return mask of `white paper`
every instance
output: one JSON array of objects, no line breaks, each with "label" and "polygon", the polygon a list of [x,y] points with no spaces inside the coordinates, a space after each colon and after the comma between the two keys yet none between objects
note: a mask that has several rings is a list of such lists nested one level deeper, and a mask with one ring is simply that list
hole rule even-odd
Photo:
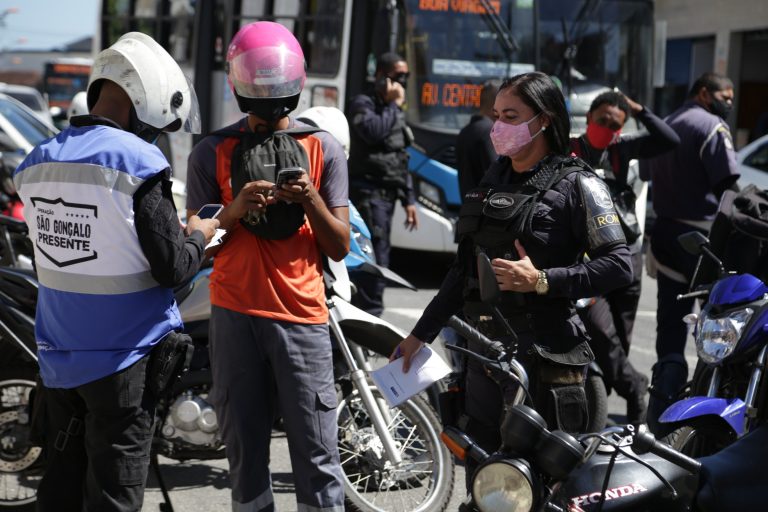
[{"label": "white paper", "polygon": [[378,369],[371,372],[371,377],[383,396],[392,407],[397,406],[416,394],[422,391],[451,372],[450,368],[439,355],[427,346],[423,346],[412,359],[408,373],[403,373],[402,369],[403,363],[403,357],[399,358]]},{"label": "white paper", "polygon": [[226,230],[217,228],[215,233],[210,242],[205,246],[205,250],[210,248],[215,247],[221,243],[222,237],[226,234]]}]

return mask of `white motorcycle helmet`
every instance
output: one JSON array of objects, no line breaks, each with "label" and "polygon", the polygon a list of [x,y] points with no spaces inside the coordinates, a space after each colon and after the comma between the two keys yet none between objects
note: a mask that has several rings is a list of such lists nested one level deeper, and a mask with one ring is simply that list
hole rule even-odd
[{"label": "white motorcycle helmet", "polygon": [[151,142],[163,131],[172,132],[181,129],[189,133],[200,133],[201,128],[199,106],[194,90],[175,60],[150,36],[137,32],[131,32],[123,35],[111,46],[98,54],[93,64],[87,92],[87,105],[89,109],[93,108],[99,96],[102,80],[110,80],[122,88],[131,100],[135,117],[132,121],[131,131],[140,137]]},{"label": "white motorcycle helmet", "polygon": [[350,134],[348,122],[343,112],[337,108],[333,107],[316,106],[308,109],[299,114],[296,119],[305,123],[322,129],[328,132],[342,145],[346,157],[349,158],[350,138]]},{"label": "white motorcycle helmet", "polygon": [[69,120],[74,116],[87,115],[89,112],[87,100],[87,93],[84,91],[80,91],[74,95],[67,110],[67,119]]}]

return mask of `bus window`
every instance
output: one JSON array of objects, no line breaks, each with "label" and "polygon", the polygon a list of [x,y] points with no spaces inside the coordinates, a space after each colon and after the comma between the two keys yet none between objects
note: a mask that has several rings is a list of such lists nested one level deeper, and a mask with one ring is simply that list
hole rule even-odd
[{"label": "bus window", "polygon": [[519,6],[524,3],[507,0],[490,1],[489,4],[505,25],[510,27],[519,49],[510,54],[499,41],[500,34],[496,33],[488,21],[488,14],[479,2],[458,2],[419,0],[406,0],[403,24],[407,28],[405,42],[405,56],[408,60],[411,74],[407,91],[409,105],[416,106],[407,110],[408,122],[422,127],[458,132],[478,109],[480,89],[486,80],[533,70],[533,9]]},{"label": "bus window", "polygon": [[307,63],[307,71],[309,75],[332,76],[338,72],[340,64],[345,0],[325,0],[321,2],[307,2],[296,0],[286,0],[276,3],[272,13],[265,12],[266,7],[263,1],[243,2],[241,15],[234,28],[233,33],[245,24],[262,19],[271,19],[285,26],[293,32],[304,50]]},{"label": "bus window", "polygon": [[192,58],[192,45],[191,40],[194,21],[194,2],[190,0],[175,0],[171,1],[153,0],[136,0],[131,11],[130,2],[126,1],[113,2],[109,0],[104,0],[102,10],[102,47],[106,48],[111,45],[125,33],[131,31],[137,31],[145,33],[151,36],[167,49],[173,58],[180,63],[189,63]]}]

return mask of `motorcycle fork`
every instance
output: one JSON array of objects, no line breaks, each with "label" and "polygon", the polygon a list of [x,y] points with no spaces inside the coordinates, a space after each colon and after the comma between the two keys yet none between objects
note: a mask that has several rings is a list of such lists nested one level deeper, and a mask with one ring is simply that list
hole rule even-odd
[{"label": "motorcycle fork", "polygon": [[[355,359],[357,364],[366,374],[370,374],[373,369],[367,357],[366,356],[362,347],[353,342],[347,342],[351,352]],[[387,425],[391,424],[393,419],[386,401],[382,398],[376,398],[379,408],[384,420]]]},{"label": "motorcycle fork", "polygon": [[401,454],[392,437],[382,411],[368,385],[366,374],[359,366],[347,341],[340,327],[336,309],[331,302],[329,308],[329,326],[337,339],[339,347],[350,370],[351,379],[368,411],[375,430],[381,441],[388,459],[393,466],[399,466],[402,461]]},{"label": "motorcycle fork", "polygon": [[744,431],[749,432],[749,423],[757,417],[758,410],[754,407],[766,361],[766,354],[768,350],[768,344],[761,349],[754,364],[754,368],[750,377],[745,400],[746,409],[745,414],[745,420]]}]

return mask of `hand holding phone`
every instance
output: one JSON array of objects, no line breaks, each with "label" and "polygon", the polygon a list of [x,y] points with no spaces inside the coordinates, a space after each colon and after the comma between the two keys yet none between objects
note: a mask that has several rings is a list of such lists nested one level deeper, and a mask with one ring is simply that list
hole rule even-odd
[{"label": "hand holding phone", "polygon": [[[286,193],[283,189],[283,185],[290,185],[289,181],[300,179],[306,171],[300,167],[289,167],[283,169],[278,172],[276,180],[276,191]],[[281,199],[288,204],[291,204],[291,200]]]},{"label": "hand holding phone", "polygon": [[202,219],[215,219],[223,209],[223,204],[206,204],[197,211],[196,215]]},{"label": "hand holding phone", "polygon": [[282,188],[282,185],[288,184],[289,181],[299,179],[305,172],[304,168],[298,167],[289,167],[283,169],[278,172],[276,180],[276,184],[278,189]]}]

